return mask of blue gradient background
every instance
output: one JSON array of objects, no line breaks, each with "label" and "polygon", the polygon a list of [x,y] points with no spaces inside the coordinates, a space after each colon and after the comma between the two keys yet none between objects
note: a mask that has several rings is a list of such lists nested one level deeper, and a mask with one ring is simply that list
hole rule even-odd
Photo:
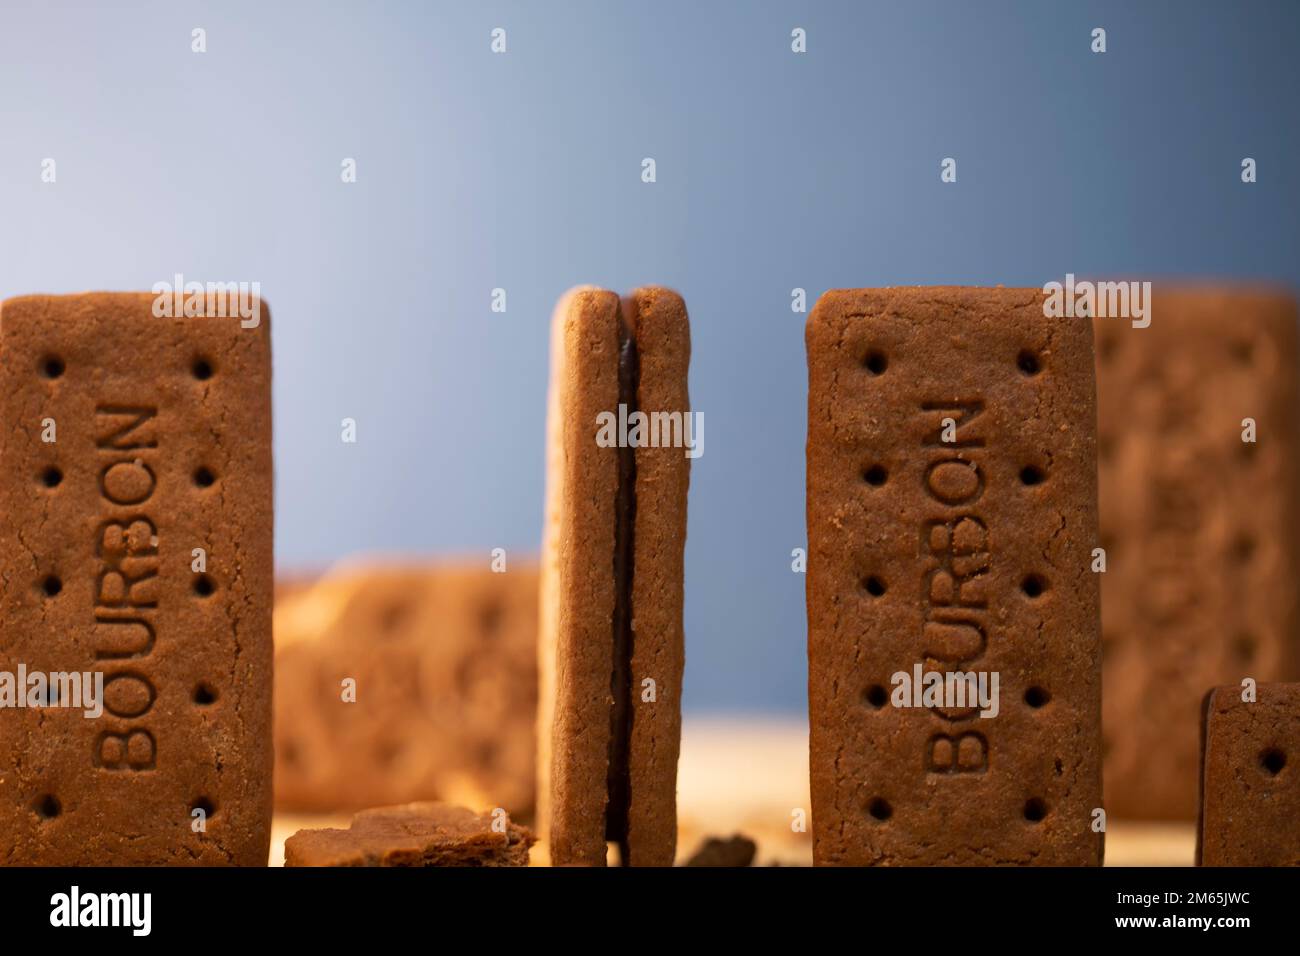
[{"label": "blue gradient background", "polygon": [[[692,402],[706,414],[705,456],[693,464],[687,567],[688,710],[801,711],[805,701],[803,576],[790,572],[791,549],[804,545],[805,368],[801,316],[790,312],[790,290],[851,286],[918,283],[1037,285],[1070,272],[1300,279],[1300,107],[1300,3],[846,3],[630,2],[416,3],[244,2],[67,3],[3,1],[0,11],[0,294],[146,288],[180,271],[189,279],[259,281],[274,314],[278,565],[319,566],[354,551],[534,551],[540,538],[548,319],[555,300],[572,283],[675,285],[693,317]],[[940,184],[939,160],[958,158],[958,183]],[[1241,157],[1257,158],[1260,182],[1240,183]],[[509,53],[490,54],[489,32],[507,28]],[[1107,28],[1109,53],[1089,52],[1092,27]],[[341,418],[358,420],[358,444],[339,442]],[[790,53],[792,27],[808,30],[808,54]],[[359,183],[340,183],[342,158],[357,158]],[[58,184],[40,183],[42,158],[57,159]],[[208,53],[190,53],[190,30],[207,29]],[[640,160],[657,159],[658,183],[640,183]],[[507,288],[508,313],[490,312],[490,291]]]}]

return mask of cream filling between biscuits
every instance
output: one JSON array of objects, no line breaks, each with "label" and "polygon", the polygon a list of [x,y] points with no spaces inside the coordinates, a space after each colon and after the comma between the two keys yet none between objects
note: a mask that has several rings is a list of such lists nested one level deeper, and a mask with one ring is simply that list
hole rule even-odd
[{"label": "cream filling between biscuits", "polygon": [[[615,604],[613,618],[613,661],[610,688],[612,698],[605,829],[607,840],[618,845],[620,866],[629,864],[628,821],[631,798],[630,747],[632,724],[632,681],[631,666],[634,642],[632,623],[632,590],[634,570],[636,507],[636,456],[634,447],[621,445],[618,449],[618,489],[615,501],[615,544],[613,566],[615,581]],[[635,301],[625,298],[620,309],[619,403],[626,406],[629,415],[636,410],[640,372],[638,351],[632,331],[635,325]]]}]

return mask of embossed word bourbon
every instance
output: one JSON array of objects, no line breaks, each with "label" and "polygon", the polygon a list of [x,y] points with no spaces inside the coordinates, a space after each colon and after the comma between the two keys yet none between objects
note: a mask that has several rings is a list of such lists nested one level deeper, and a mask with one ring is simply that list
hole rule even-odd
[{"label": "embossed word bourbon", "polygon": [[156,316],[148,293],[21,297],[0,303],[0,496],[0,672],[25,665],[29,673],[89,673],[102,682],[102,711],[91,719],[68,707],[0,708],[0,863],[15,865],[266,865],[271,803],[271,607],[273,535],[269,320],[245,328],[238,316]]},{"label": "embossed word bourbon", "polygon": [[99,560],[94,591],[95,657],[106,669],[105,692],[106,728],[95,738],[93,765],[109,770],[147,771],[156,765],[158,739],[147,718],[158,695],[149,659],[158,638],[154,620],[158,608],[159,532],[149,513],[158,480],[154,463],[159,455],[156,425],[156,407],[105,404],[94,409],[101,520],[95,533],[95,552]]},{"label": "embossed word bourbon", "polygon": [[[832,291],[821,297],[806,325],[809,383],[807,471],[810,758],[814,860],[818,865],[1095,865],[1101,860],[1101,834],[1093,828],[1100,805],[1100,653],[1097,582],[1088,562],[1097,538],[1095,404],[1090,323],[1043,316],[1043,293],[1030,289],[900,288]],[[978,695],[980,674],[988,675],[983,708]]]},{"label": "embossed word bourbon", "polygon": [[[919,527],[922,558],[920,589],[923,612],[921,658],[926,667],[961,671],[970,669],[983,658],[989,642],[987,579],[990,568],[989,535],[980,507],[987,483],[981,461],[987,452],[977,421],[985,409],[981,398],[962,401],[927,400],[919,403],[924,437],[920,449],[925,465],[921,484],[928,506]],[[979,713],[977,705],[955,710],[937,706],[929,708],[947,727],[932,734],[925,744],[924,766],[932,773],[983,773],[989,765],[989,744],[986,737],[967,722]]]}]

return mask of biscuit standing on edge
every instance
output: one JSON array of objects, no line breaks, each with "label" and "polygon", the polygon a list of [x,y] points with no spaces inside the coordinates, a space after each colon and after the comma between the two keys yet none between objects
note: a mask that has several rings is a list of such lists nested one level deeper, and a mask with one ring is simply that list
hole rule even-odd
[{"label": "biscuit standing on edge", "polygon": [[618,844],[623,865],[672,865],[676,841],[676,767],[679,749],[681,684],[684,662],[682,619],[682,570],[689,464],[684,447],[602,447],[597,442],[601,413],[665,412],[688,416],[689,327],[683,300],[669,289],[641,288],[621,302],[615,293],[591,288],[574,289],[560,301],[553,323],[548,429],[547,511],[542,565],[538,820],[547,832],[553,864],[605,865],[607,840]]},{"label": "biscuit standing on edge", "polygon": [[463,807],[427,802],[364,810],[353,818],[348,829],[311,829],[299,831],[285,841],[285,867],[479,867],[528,866],[529,849],[536,840],[529,830],[505,820],[501,825],[493,813],[476,813]]},{"label": "biscuit standing on edge", "polygon": [[[534,803],[536,741],[538,572],[536,565],[512,556],[507,571],[496,573],[485,558],[428,562],[368,562],[340,567],[324,575],[310,588],[279,603],[275,613],[275,802],[277,810],[329,812],[436,799],[486,809],[500,806],[513,815],[530,816]],[[343,699],[343,680],[355,680],[355,699]]]},{"label": "biscuit standing on edge", "polygon": [[[1197,814],[1198,730],[1205,688],[1251,677],[1259,681],[1300,680],[1300,600],[1294,584],[1300,576],[1300,512],[1297,508],[1298,387],[1295,301],[1286,294],[1247,289],[1154,287],[1150,327],[1136,328],[1124,319],[1096,319],[1101,529],[1109,567],[1102,578],[1106,808],[1113,818],[1194,821]],[[1243,442],[1243,420],[1254,419],[1256,442]]]},{"label": "biscuit standing on edge", "polygon": [[[1046,318],[1038,289],[915,288],[832,290],[821,297],[808,321],[809,406],[807,483],[810,748],[814,858],[817,865],[994,864],[1096,865],[1102,860],[1102,834],[1093,831],[1093,810],[1101,806],[1098,582],[1089,567],[1097,531],[1092,331],[1089,322]],[[999,674],[998,714],[980,718],[978,708],[894,706],[894,674],[927,671]]]},{"label": "biscuit standing on edge", "polygon": [[[34,865],[267,864],[271,809],[271,717],[272,478],[269,316],[263,305],[257,327],[243,328],[239,317],[158,318],[151,313],[155,296],[143,293],[21,297],[0,304],[0,464],[5,472],[0,484],[0,671],[103,673],[103,714],[90,719],[71,707],[0,710],[0,863]],[[191,569],[201,555],[207,570]]]},{"label": "biscuit standing on edge", "polygon": [[1200,825],[1198,829],[1197,863],[1204,866],[1300,866],[1300,684],[1258,683],[1255,701],[1242,701],[1242,686],[1220,687],[1209,693],[1203,703]]}]

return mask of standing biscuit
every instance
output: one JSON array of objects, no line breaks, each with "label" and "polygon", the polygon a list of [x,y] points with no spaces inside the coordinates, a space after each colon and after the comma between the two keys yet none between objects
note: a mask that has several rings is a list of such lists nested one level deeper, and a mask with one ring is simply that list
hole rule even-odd
[{"label": "standing biscuit", "polygon": [[606,815],[610,756],[615,603],[618,589],[614,571],[620,448],[597,446],[597,415],[619,405],[620,303],[614,292],[578,288],[562,298],[553,320],[548,419],[546,517],[544,528],[541,587],[538,818],[555,864],[603,865],[606,857]]},{"label": "standing biscuit", "polygon": [[[1096,539],[1095,405],[1091,329],[1087,322],[1044,318],[1042,293],[1020,289],[901,288],[828,291],[810,315],[806,335],[810,378],[807,475],[810,743],[814,857],[818,865],[1099,864],[1103,837],[1092,826],[1101,803],[1098,584],[1089,564]],[[982,679],[991,707],[967,697],[920,695],[931,674]]]},{"label": "standing biscuit", "polygon": [[1196,818],[1199,714],[1205,688],[1251,677],[1259,681],[1300,679],[1300,602],[1294,584],[1300,576],[1300,512],[1297,508],[1297,347],[1295,302],[1287,296],[1258,290],[1155,288],[1149,328],[1134,327],[1125,320],[1097,319],[1101,531],[1109,567],[1102,577],[1106,810],[1115,818],[1192,821]]},{"label": "standing biscuit", "polygon": [[[628,761],[630,792],[627,841],[629,865],[672,866],[676,846],[676,779],[681,723],[680,699],[684,669],[683,595],[684,583],[683,546],[685,542],[690,460],[684,452],[684,440],[635,449],[635,550],[631,605],[632,651],[630,673],[631,722]],[[669,428],[687,428],[690,405],[687,382],[690,348],[689,324],[683,299],[668,289],[642,287],[625,299],[623,311],[636,344],[638,361],[637,408],[681,416],[669,420]]]},{"label": "standing biscuit", "polygon": [[[689,460],[687,456],[689,329],[681,297],[665,289],[643,288],[622,302],[611,291],[577,289],[561,300],[553,325],[548,447],[547,512],[542,572],[539,822],[546,828],[554,864],[604,865],[607,841],[618,844],[623,865],[671,865],[675,854],[676,824],[675,796],[683,664],[682,569]],[[644,441],[625,442],[623,432],[642,412],[648,421]],[[611,441],[611,419],[617,422],[617,441]]]},{"label": "standing biscuit", "polygon": [[1300,684],[1257,684],[1253,700],[1243,700],[1243,686],[1220,687],[1206,696],[1203,709],[1200,825],[1198,835],[1197,861],[1202,866],[1300,866]]},{"label": "standing biscuit", "polygon": [[0,827],[4,864],[48,865],[266,864],[271,803],[270,695],[271,691],[272,479],[269,322],[262,307],[258,325],[243,328],[238,317],[158,318],[148,293],[13,298],[0,306],[0,462],[5,470],[0,486],[0,613],[5,623],[0,670],[76,674],[103,681],[102,715],[89,717],[67,706],[0,710]]}]

